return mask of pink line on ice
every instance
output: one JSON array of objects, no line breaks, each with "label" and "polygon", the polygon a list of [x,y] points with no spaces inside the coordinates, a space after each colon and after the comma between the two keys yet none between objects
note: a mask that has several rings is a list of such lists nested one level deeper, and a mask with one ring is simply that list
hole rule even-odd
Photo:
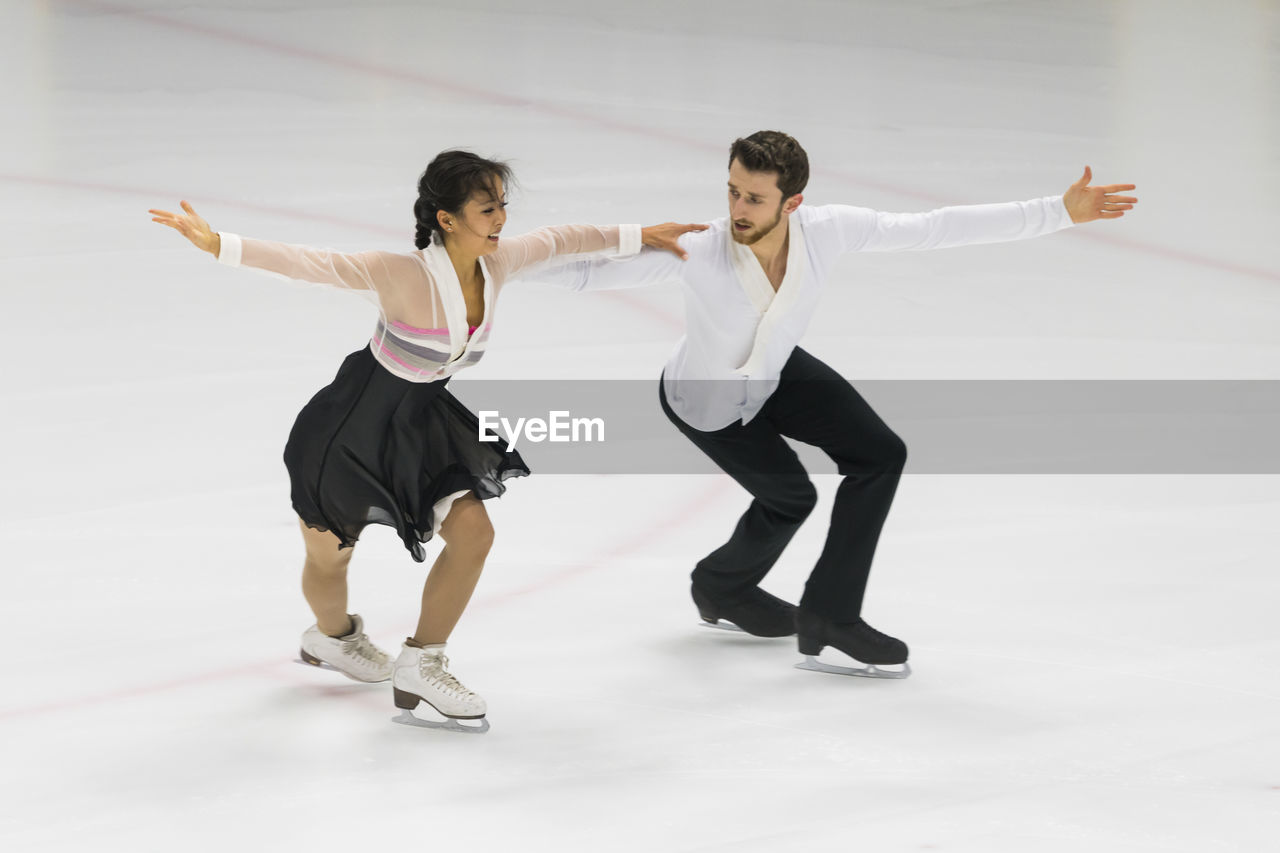
[{"label": "pink line on ice", "polygon": [[[145,197],[151,200],[169,198],[194,198],[199,205],[205,202],[261,212],[288,218],[335,224],[343,227],[408,239],[408,229],[394,228],[329,215],[236,199],[232,199],[202,194],[197,197],[167,188],[149,188],[80,180],[74,181],[61,179],[0,172],[0,180],[13,183],[23,183],[38,186],[76,191],[92,190],[99,193]],[[139,214],[145,213],[145,209],[140,209]]]},{"label": "pink line on ice", "polygon": [[[276,53],[393,80],[435,88],[506,106],[535,110],[544,114],[594,125],[637,136],[663,140],[686,147],[722,152],[728,150],[725,146],[635,123],[626,122],[533,99],[513,97],[490,90],[464,85],[448,79],[250,35],[214,26],[184,21],[127,6],[96,0],[64,0],[67,4],[136,18],[158,26],[190,32],[206,37],[259,48]],[[1276,282],[1280,280],[1280,271],[1245,265],[1142,241],[1115,237],[1090,231],[1079,234],[1084,239],[1093,239],[1135,252],[1154,255],[1220,271]],[[938,204],[950,203],[933,194],[868,178],[839,169],[815,168],[813,173],[829,175],[860,186]],[[653,312],[652,308],[635,299],[635,305]]]},{"label": "pink line on ice", "polygon": [[[690,500],[671,513],[593,557],[536,582],[505,593],[479,598],[471,606],[472,610],[499,607],[532,593],[546,590],[594,569],[603,568],[611,559],[624,554],[642,552],[649,543],[661,540],[664,534],[687,525],[705,511],[715,498],[731,490],[732,486],[727,479],[717,477],[714,485],[702,490]],[[96,694],[82,695],[40,704],[0,710],[0,720],[20,719],[39,714],[54,713],[114,702],[264,673],[294,663],[278,656],[261,661],[192,675],[186,677]]]},{"label": "pink line on ice", "polygon": [[279,658],[212,671],[208,671],[181,678],[158,683],[146,684],[100,694],[59,700],[31,706],[12,708],[0,711],[0,720],[18,719],[34,715],[71,710],[80,707],[130,699],[147,695],[266,672],[280,665]]}]

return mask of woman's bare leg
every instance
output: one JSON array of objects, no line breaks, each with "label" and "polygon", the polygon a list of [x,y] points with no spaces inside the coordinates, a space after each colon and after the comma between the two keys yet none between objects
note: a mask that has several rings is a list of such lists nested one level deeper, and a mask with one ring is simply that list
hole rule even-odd
[{"label": "woman's bare leg", "polygon": [[336,637],[345,635],[353,629],[347,611],[347,570],[354,548],[338,549],[339,539],[333,534],[312,529],[299,519],[306,548],[302,582],[303,594],[316,617],[318,629],[326,635]]},{"label": "woman's bare leg", "polygon": [[424,585],[421,614],[413,640],[422,645],[445,643],[466,607],[477,584],[494,537],[494,531],[482,501],[470,494],[456,499],[441,527],[440,535],[446,544],[433,565]]}]

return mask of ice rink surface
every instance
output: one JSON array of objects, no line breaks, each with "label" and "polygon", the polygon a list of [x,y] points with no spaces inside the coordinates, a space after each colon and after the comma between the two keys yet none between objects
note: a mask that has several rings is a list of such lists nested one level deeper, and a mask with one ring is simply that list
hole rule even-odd
[{"label": "ice rink surface", "polygon": [[[294,663],[298,635],[312,620],[297,587],[302,551],[279,453],[296,411],[370,335],[375,310],[352,295],[221,268],[145,214],[188,198],[216,229],[344,249],[410,249],[416,177],[437,150],[459,146],[511,159],[519,177],[509,232],[560,222],[698,221],[723,216],[727,144],[759,128],[785,129],[806,146],[815,170],[805,200],[903,210],[1060,194],[1090,163],[1098,181],[1138,184],[1135,213],[1026,243],[842,259],[804,345],[851,378],[1280,379],[1280,119],[1280,8],[1269,2],[645,2],[474,0],[466,2],[7,0],[0,23],[0,212],[4,625],[0,847],[7,851],[439,850],[656,851],[1265,851],[1280,833],[1280,603],[1276,476],[934,476],[907,472],[883,536],[864,614],[912,645],[913,678],[878,683],[796,671],[794,645],[698,629],[686,582],[694,561],[726,538],[747,500],[726,477],[534,475],[490,505],[498,540],[475,600],[449,645],[455,673],[489,700],[492,732],[476,738],[393,725],[389,685],[362,685]],[[681,302],[674,287],[580,296],[519,284],[506,291],[488,357],[450,386],[484,378],[655,378],[681,331]],[[352,567],[352,608],[388,649],[413,629],[422,574],[387,528],[362,539]],[[794,600],[820,548],[835,477],[817,473],[822,502],[765,585]]]}]

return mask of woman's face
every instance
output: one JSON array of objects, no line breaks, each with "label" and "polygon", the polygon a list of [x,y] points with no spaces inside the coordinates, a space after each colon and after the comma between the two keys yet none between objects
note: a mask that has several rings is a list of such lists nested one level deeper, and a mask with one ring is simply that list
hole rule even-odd
[{"label": "woman's face", "polygon": [[445,230],[446,244],[452,243],[455,249],[469,255],[481,256],[493,253],[499,246],[499,233],[507,222],[506,203],[503,184],[499,179],[488,190],[473,194],[457,214],[440,211],[439,218]]}]

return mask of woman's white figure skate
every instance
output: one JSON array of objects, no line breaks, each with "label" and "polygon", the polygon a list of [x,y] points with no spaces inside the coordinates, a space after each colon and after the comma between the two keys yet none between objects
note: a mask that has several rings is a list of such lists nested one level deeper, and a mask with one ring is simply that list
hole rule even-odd
[{"label": "woman's white figure skate", "polygon": [[369,640],[363,629],[363,622],[359,615],[353,614],[349,617],[352,623],[352,630],[346,635],[339,637],[331,637],[321,632],[316,624],[304,632],[301,639],[300,658],[304,663],[319,667],[332,669],[354,680],[364,682],[382,682],[391,678],[392,670],[391,658]]},{"label": "woman's white figure skate", "polygon": [[[484,733],[490,728],[486,718],[487,708],[484,699],[460,683],[448,670],[449,660],[444,654],[445,644],[435,644],[420,648],[405,645],[395,662],[392,676],[394,703],[402,712],[392,721],[408,725],[467,733]],[[412,713],[423,701],[447,720],[443,721],[426,720]]]}]

